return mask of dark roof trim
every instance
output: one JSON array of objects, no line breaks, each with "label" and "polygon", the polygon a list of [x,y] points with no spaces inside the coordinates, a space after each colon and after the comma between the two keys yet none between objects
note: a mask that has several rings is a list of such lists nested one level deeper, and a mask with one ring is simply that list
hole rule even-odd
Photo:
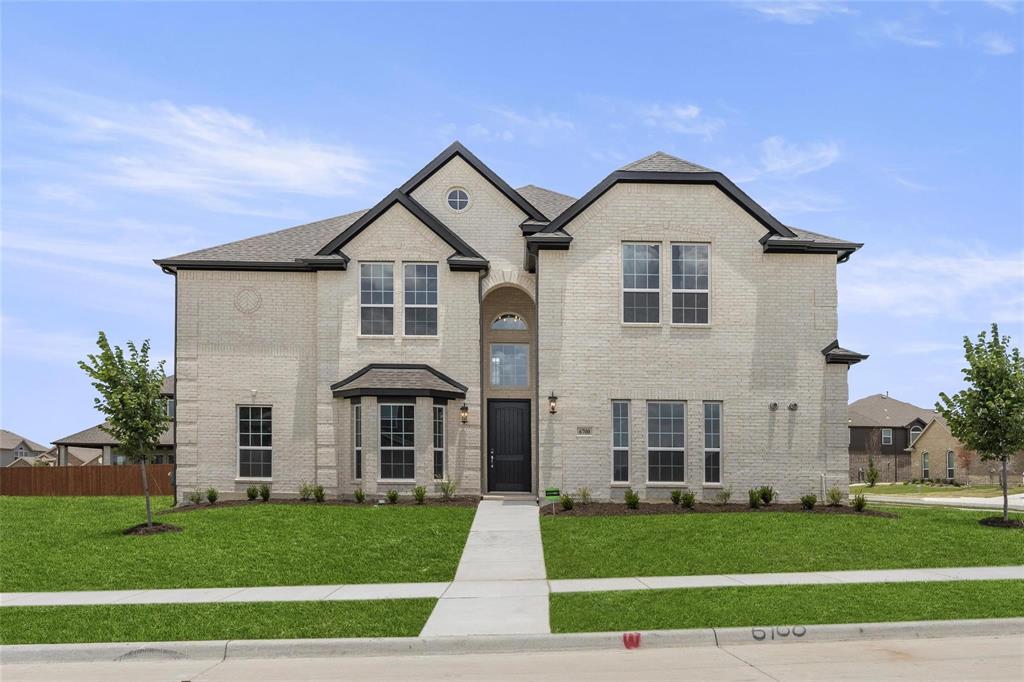
[{"label": "dark roof trim", "polygon": [[339,249],[397,203],[403,206],[421,222],[455,250],[457,255],[468,257],[483,259],[481,255],[465,242],[420,204],[397,188],[391,192],[382,200],[317,252],[317,256],[328,256],[336,254],[347,258]]},{"label": "dark roof trim", "polygon": [[[426,364],[399,364],[371,363],[354,373],[331,385],[332,392],[335,397],[376,396],[426,396],[449,399],[465,398],[468,388],[445,374]],[[425,370],[453,387],[451,391],[434,389],[397,389],[368,387],[364,388],[345,389],[344,386],[363,376],[368,372],[375,369]]]},{"label": "dark roof trim", "polygon": [[555,232],[563,228],[612,187],[620,182],[631,183],[672,184],[711,184],[716,186],[772,233],[785,237],[796,237],[795,233],[775,218],[741,190],[723,174],[716,172],[667,172],[645,171],[624,171],[620,170],[612,173],[547,225],[542,232]]},{"label": "dark roof trim", "polygon": [[531,254],[536,254],[539,249],[567,250],[573,238],[566,233],[562,232],[555,233],[540,232],[526,237],[527,247]]},{"label": "dark roof trim", "polygon": [[827,364],[840,364],[851,365],[856,364],[870,357],[869,355],[859,353],[843,348],[839,346],[838,340],[834,340],[820,352],[825,356]]},{"label": "dark roof trim", "polygon": [[199,270],[239,270],[262,271],[310,271],[322,268],[312,266],[300,261],[292,263],[280,262],[243,261],[206,260],[189,260],[163,259],[153,261],[166,273],[171,274],[180,269]]},{"label": "dark roof trim", "polygon": [[771,237],[762,241],[764,253],[813,253],[836,254],[838,263],[846,262],[853,253],[862,247],[863,243],[843,242],[825,242],[806,239],[787,239]]},{"label": "dark roof trim", "polygon": [[420,396],[431,397],[437,399],[451,400],[464,399],[467,393],[460,391],[448,391],[432,389],[393,389],[365,387],[367,388],[343,389],[333,390],[333,396],[337,398],[358,398],[364,396],[403,398],[412,398]]},{"label": "dark roof trim", "polygon": [[447,262],[451,271],[487,271],[489,268],[489,261],[483,258],[477,258],[461,256],[456,254],[449,257]]},{"label": "dark roof trim", "polygon": [[456,140],[399,188],[402,193],[410,194],[455,156],[459,156],[485,178],[507,198],[511,201],[531,219],[546,222],[546,217],[534,206],[510,186],[464,146]]}]

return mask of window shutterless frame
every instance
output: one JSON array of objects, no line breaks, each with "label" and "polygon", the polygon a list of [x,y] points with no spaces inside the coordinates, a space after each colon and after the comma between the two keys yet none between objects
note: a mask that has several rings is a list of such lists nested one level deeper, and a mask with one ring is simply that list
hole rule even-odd
[{"label": "window shutterless frame", "polygon": [[355,480],[362,480],[362,404],[356,403],[352,407],[353,441],[353,475]]},{"label": "window shutterless frame", "polygon": [[686,404],[681,401],[651,401],[647,403],[648,416],[648,440],[647,444],[648,464],[648,483],[682,483],[686,482],[685,459],[685,430]]},{"label": "window shutterless frame", "polygon": [[360,300],[360,336],[393,336],[395,316],[394,283],[394,264],[389,262],[368,262],[360,264],[359,292]]},{"label": "window shutterless frame", "polygon": [[955,476],[955,456],[953,451],[949,450],[946,454],[946,478],[952,480]]},{"label": "window shutterless frame", "polygon": [[891,445],[893,442],[893,430],[890,428],[883,428],[881,431],[881,445]]},{"label": "window shutterless frame", "polygon": [[238,478],[271,480],[272,476],[273,445],[272,440],[272,407],[263,405],[237,405],[236,410],[236,428],[238,453],[237,466]]},{"label": "window shutterless frame", "polygon": [[930,478],[929,453],[925,452],[922,456],[922,478],[926,479]]},{"label": "window shutterless frame", "polygon": [[444,406],[440,405],[434,405],[432,410],[433,420],[433,478],[436,480],[445,480],[446,423],[446,411]]},{"label": "window shutterless frame", "polygon": [[705,243],[673,243],[671,247],[672,269],[672,297],[671,301],[672,315],[671,320],[673,325],[706,325],[710,323],[710,245]]},{"label": "window shutterless frame", "polygon": [[415,405],[411,403],[380,403],[379,408],[379,466],[378,475],[380,480],[411,482],[415,480]]},{"label": "window shutterless frame", "polygon": [[438,333],[438,265],[434,263],[411,263],[403,263],[404,332],[405,336],[421,336],[436,337]]},{"label": "window shutterless frame", "polygon": [[612,405],[612,473],[611,480],[613,484],[627,484],[630,479],[630,402],[626,400],[613,400]]},{"label": "window shutterless frame", "polygon": [[660,271],[660,244],[643,242],[623,242],[621,248],[621,323],[626,324],[660,324],[660,297],[661,284]]},{"label": "window shutterless frame", "polygon": [[708,401],[703,404],[704,414],[704,483],[709,484],[722,484],[722,403],[718,401]]}]

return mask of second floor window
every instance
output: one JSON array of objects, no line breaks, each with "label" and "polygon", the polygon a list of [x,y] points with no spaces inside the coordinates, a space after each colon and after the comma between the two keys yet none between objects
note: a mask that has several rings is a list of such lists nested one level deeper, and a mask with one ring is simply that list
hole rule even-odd
[{"label": "second floor window", "polygon": [[622,283],[623,291],[622,308],[622,323],[660,323],[660,248],[659,244],[625,243],[622,248]]},{"label": "second floor window", "polygon": [[524,388],[529,385],[528,368],[528,360],[529,348],[528,344],[514,344],[496,343],[491,345],[491,387]]},{"label": "second floor window", "polygon": [[707,324],[709,320],[709,246],[705,244],[672,244],[672,322],[676,324]]},{"label": "second floor window", "polygon": [[921,434],[923,430],[920,426],[914,425],[916,426],[911,427],[909,434],[910,438],[910,444],[913,445]]},{"label": "second floor window", "polygon": [[881,431],[881,445],[892,445],[893,441],[893,430],[890,428],[883,428]]},{"label": "second floor window", "polygon": [[362,263],[360,267],[360,333],[364,335],[378,335],[389,336],[394,334],[394,296],[393,263]]},{"label": "second floor window", "polygon": [[437,264],[410,263],[404,265],[404,298],[405,336],[437,336],[438,320],[438,277]]}]

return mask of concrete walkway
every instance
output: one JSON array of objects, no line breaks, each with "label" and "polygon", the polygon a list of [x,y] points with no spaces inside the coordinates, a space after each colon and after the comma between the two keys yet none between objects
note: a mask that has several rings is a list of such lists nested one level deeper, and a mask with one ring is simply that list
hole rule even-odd
[{"label": "concrete walkway", "polygon": [[[1003,496],[995,497],[936,497],[922,496],[877,494],[864,492],[865,499],[870,502],[889,504],[900,504],[926,506],[939,506],[972,509],[1002,511],[1003,505]],[[1024,494],[1008,495],[1008,506],[1011,511],[1024,511]]]},{"label": "concrete walkway", "polygon": [[534,501],[483,500],[478,507],[454,580],[441,597],[421,633],[422,637],[437,637],[473,635],[550,634],[548,602],[549,588],[547,583],[540,529],[538,508]]}]

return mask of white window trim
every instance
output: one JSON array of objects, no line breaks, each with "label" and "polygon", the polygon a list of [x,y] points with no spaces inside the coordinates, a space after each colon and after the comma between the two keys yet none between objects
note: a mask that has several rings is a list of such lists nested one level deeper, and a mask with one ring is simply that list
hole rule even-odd
[{"label": "white window trim", "polygon": [[[687,477],[688,473],[686,444],[687,440],[687,402],[677,400],[652,400],[647,402],[647,426],[645,430],[647,441],[647,457],[646,486],[652,487],[679,486],[687,486]],[[650,443],[649,409],[652,403],[665,404],[677,403],[682,405],[683,411],[682,415],[683,429],[682,435],[683,439],[683,448],[651,448]],[[676,481],[651,481],[650,476],[650,452],[681,452],[683,465],[683,478]]]},{"label": "white window trim", "polygon": [[[431,444],[431,450],[432,454],[431,463],[431,476],[432,480],[447,480],[447,413],[445,405],[433,405],[431,412],[432,435]],[[441,411],[441,448],[437,447],[434,438],[437,435],[435,429],[436,413],[437,409]],[[435,460],[439,452],[441,456],[442,470],[440,479],[436,476]]]},{"label": "white window trim", "polygon": [[273,439],[273,406],[266,404],[251,405],[247,404],[237,404],[234,415],[236,431],[236,481],[272,481],[273,477],[267,477],[245,476],[241,475],[241,449],[256,450],[269,450],[271,455],[271,467],[273,471],[273,445],[269,447],[263,446],[242,446],[240,441],[241,439],[240,424],[240,409],[244,407],[249,408],[257,407],[271,409],[271,435]]},{"label": "white window trim", "polygon": [[[531,385],[531,370],[530,345],[528,342],[514,341],[493,341],[488,344],[488,362],[489,366],[488,377],[488,384],[491,388],[499,390],[528,390]],[[494,382],[493,365],[493,347],[497,345],[500,346],[526,346],[526,384],[502,384]]]},{"label": "white window trim", "polygon": [[[377,413],[378,419],[377,423],[378,441],[378,477],[377,482],[382,483],[415,483],[416,460],[415,435],[416,412],[414,403],[402,402],[403,403],[387,402],[379,402]],[[380,445],[381,441],[381,411],[384,406],[411,406],[413,409],[413,423],[414,447],[395,447],[387,448],[388,451],[411,451],[413,455],[413,478],[385,478],[381,477],[382,468],[382,458],[385,448]]]},{"label": "white window trim", "polygon": [[951,480],[955,478],[955,454],[952,450],[948,450],[946,454],[946,478]]},{"label": "white window trim", "polygon": [[[611,418],[612,422],[611,437],[611,474],[610,481],[612,487],[628,487],[631,482],[631,439],[632,431],[631,427],[632,413],[630,400],[621,400],[617,399],[611,401]],[[626,427],[626,437],[627,447],[615,447],[615,406],[618,402],[626,405],[627,412]],[[625,480],[615,480],[615,453],[625,451],[626,455],[626,471],[627,475]]]},{"label": "white window trim", "polygon": [[[724,477],[724,461],[723,457],[724,429],[724,405],[723,401],[704,401],[702,405],[715,404],[719,405],[719,413],[718,417],[719,425],[719,448],[710,448],[706,447],[706,433],[701,433],[705,436],[704,459],[702,462],[703,474],[703,482],[705,487],[718,486],[722,486]],[[718,452],[718,457],[719,481],[707,481],[707,472],[706,455],[710,452]],[[706,417],[702,414],[706,431]]]},{"label": "white window trim", "polygon": [[[634,327],[656,327],[662,325],[663,317],[661,289],[663,280],[662,243],[651,241],[623,241],[620,248],[620,293],[619,297],[620,313],[620,323],[625,326]],[[624,266],[625,256],[625,249],[626,245],[641,245],[656,246],[658,250],[658,287],[655,289],[625,288],[625,270]],[[658,322],[625,322],[625,293],[658,293]]]},{"label": "white window trim", "polygon": [[922,456],[922,478],[926,479],[930,478],[930,468],[929,453],[925,451]]},{"label": "white window trim", "polygon": [[[396,313],[397,303],[399,291],[396,287],[394,267],[395,263],[392,261],[361,261],[359,264],[359,276],[357,279],[357,291],[360,314],[357,320],[358,328],[358,336],[366,338],[392,338],[397,335],[398,317]],[[362,265],[392,265],[392,304],[366,304],[362,303]],[[364,333],[362,327],[362,319],[361,312],[363,308],[392,308],[392,334],[372,334]],[[404,318],[402,322],[404,325]]]},{"label": "white window trim", "polygon": [[[365,465],[365,461],[362,460],[363,451],[362,442],[362,403],[353,403],[352,408],[353,459],[352,463],[353,469],[353,481],[363,481],[363,473],[362,469]],[[360,462],[357,466],[357,460]]]},{"label": "white window trim", "polygon": [[[893,445],[893,428],[881,428],[881,445]],[[887,434],[888,432],[888,440],[886,440]]]},{"label": "white window trim", "polygon": [[[465,188],[461,186],[451,186],[445,192],[444,203],[447,209],[453,213],[458,214],[462,214],[469,210],[473,203],[471,193]],[[455,191],[462,191],[466,196],[466,205],[460,209],[452,207],[449,201],[449,195]]]},{"label": "white window trim", "polygon": [[[402,302],[403,306],[402,317],[402,336],[406,338],[423,338],[430,339],[439,337],[440,327],[440,321],[439,306],[441,294],[440,285],[440,268],[438,262],[424,261],[409,261],[402,263]],[[432,265],[435,269],[436,295],[436,304],[410,304],[406,302],[405,278],[407,266]],[[433,308],[435,311],[435,334],[410,334],[406,333],[405,324],[405,310],[411,308]]]},{"label": "white window trim", "polygon": [[[910,445],[913,445],[923,432],[923,429],[919,426],[913,426],[909,431]],[[914,435],[916,431],[916,436]]]},{"label": "white window trim", "polygon": [[[711,273],[711,244],[707,242],[672,242],[669,248],[670,270],[669,274],[670,280],[670,297],[669,304],[670,312],[669,321],[670,325],[678,327],[711,327],[712,315],[712,300],[710,295]],[[671,251],[673,246],[706,246],[708,250],[708,289],[676,289],[674,285],[672,268],[674,261]],[[674,303],[672,295],[676,293],[706,293],[708,302],[707,311],[708,322],[696,322],[690,323],[674,321]]]}]

